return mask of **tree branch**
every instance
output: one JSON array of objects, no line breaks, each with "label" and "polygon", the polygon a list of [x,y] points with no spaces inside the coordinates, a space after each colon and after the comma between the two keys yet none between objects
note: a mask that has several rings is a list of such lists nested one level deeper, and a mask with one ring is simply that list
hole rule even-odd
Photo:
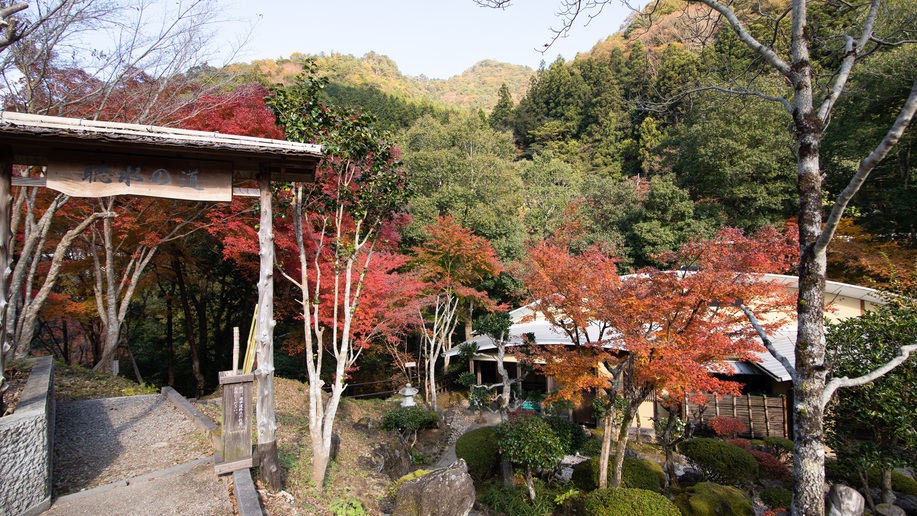
[{"label": "tree branch", "polygon": [[917,344],[913,344],[901,347],[897,356],[882,366],[867,374],[852,379],[847,377],[834,378],[828,382],[822,395],[821,402],[821,408],[826,407],[834,393],[840,388],[860,386],[871,382],[883,376],[908,359],[911,353],[917,352]]},{"label": "tree branch", "polygon": [[838,197],[828,217],[824,228],[815,244],[815,252],[819,253],[824,251],[833,238],[845,210],[851,199],[859,190],[871,172],[887,155],[896,144],[903,134],[917,111],[917,79],[915,79],[909,96],[901,110],[896,120],[880,144],[865,158],[860,162],[857,172],[846,187]]},{"label": "tree branch", "polygon": [[767,62],[783,75],[789,77],[791,72],[790,66],[784,61],[771,49],[761,43],[751,35],[733,11],[727,6],[715,0],[689,0],[704,4],[723,15],[728,21],[738,37],[742,41],[752,50],[763,57]]},{"label": "tree branch", "polygon": [[788,359],[779,352],[773,344],[763,327],[761,326],[753,312],[743,303],[739,301],[734,305],[741,309],[748,319],[754,329],[761,339],[763,344],[768,351],[787,371],[795,384],[797,380],[797,372],[794,366],[790,363]]},{"label": "tree branch", "polygon": [[864,23],[860,39],[856,43],[850,35],[845,38],[845,53],[836,79],[828,95],[820,107],[817,115],[822,122],[826,121],[836,101],[845,87],[859,52],[864,48],[872,35],[879,6],[880,0],[871,0],[870,8]]}]

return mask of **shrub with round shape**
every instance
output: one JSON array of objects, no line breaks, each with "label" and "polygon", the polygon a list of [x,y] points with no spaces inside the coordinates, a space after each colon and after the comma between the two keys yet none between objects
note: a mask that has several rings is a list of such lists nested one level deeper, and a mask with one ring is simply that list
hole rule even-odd
[{"label": "shrub with round shape", "polygon": [[784,488],[774,487],[770,487],[763,490],[760,496],[763,503],[773,509],[781,508],[786,509],[791,506],[793,494],[790,490]]},{"label": "shrub with round shape", "polygon": [[751,450],[752,448],[750,441],[741,438],[733,439],[725,441],[746,450]]},{"label": "shrub with round shape", "polygon": [[679,495],[675,502],[683,516],[751,516],[755,514],[749,499],[744,493],[735,487],[716,484],[709,482],[702,482],[686,489],[685,493]]},{"label": "shrub with round shape", "polygon": [[782,460],[792,455],[794,448],[794,442],[791,440],[786,438],[775,436],[769,436],[764,438],[764,442],[768,452]]},{"label": "shrub with round shape", "polygon": [[726,436],[734,438],[739,434],[743,434],[747,431],[747,427],[744,422],[736,418],[721,416],[715,416],[708,421],[708,426],[719,436]]},{"label": "shrub with round shape", "polygon": [[584,504],[584,515],[589,516],[605,516],[609,515],[622,516],[681,516],[677,507],[664,496],[656,492],[631,488],[607,488],[593,491],[586,496]]},{"label": "shrub with round shape", "polygon": [[785,464],[776,457],[766,452],[755,450],[749,450],[756,461],[758,462],[760,475],[763,479],[786,481],[791,477],[791,473]]},{"label": "shrub with round shape", "polygon": [[480,481],[493,475],[497,469],[500,459],[494,427],[482,427],[463,434],[455,443],[456,458],[464,459],[468,467],[469,473],[475,481]]},{"label": "shrub with round shape", "polygon": [[726,442],[705,438],[696,438],[684,442],[680,444],[681,451],[698,471],[708,480],[731,485],[742,485],[753,482],[759,476],[759,467],[757,461],[748,451]]},{"label": "shrub with round shape", "polygon": [[[909,476],[894,470],[892,473],[892,488],[894,492],[899,492],[906,495],[917,496],[917,480]],[[881,487],[881,475],[878,468],[874,468],[869,471],[868,478],[871,487]]]},{"label": "shrub with round shape", "polygon": [[416,432],[420,429],[435,426],[439,421],[439,417],[437,413],[416,405],[407,407],[400,407],[396,409],[385,413],[382,420],[382,428],[385,430],[394,430],[406,435]]},{"label": "shrub with round shape", "polygon": [[[649,459],[641,459],[626,457],[623,464],[622,479],[622,487],[648,490],[657,492],[663,487],[665,480],[664,472],[659,464]],[[598,485],[599,457],[594,457],[588,460],[578,464],[574,468],[572,481],[580,490],[589,491],[597,489]],[[613,464],[609,463],[608,479],[612,476]]]}]

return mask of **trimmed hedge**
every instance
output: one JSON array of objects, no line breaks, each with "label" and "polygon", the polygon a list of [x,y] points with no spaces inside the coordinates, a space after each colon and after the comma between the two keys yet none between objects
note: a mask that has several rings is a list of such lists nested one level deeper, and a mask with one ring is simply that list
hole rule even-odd
[{"label": "trimmed hedge", "polygon": [[[892,490],[907,495],[917,496],[917,480],[897,471],[892,471]],[[872,488],[881,488],[881,476],[877,467],[869,471],[868,480]],[[858,480],[855,484],[858,488],[860,483]]]},{"label": "trimmed hedge", "polygon": [[[861,488],[861,481],[858,475],[843,464],[835,460],[826,460],[825,465],[825,470],[826,478],[830,481],[841,481],[857,488]],[[892,475],[892,490],[906,495],[917,496],[917,480],[905,474],[893,470]],[[871,488],[881,488],[881,477],[878,468],[869,470],[868,479]]]},{"label": "trimmed hedge", "polygon": [[610,488],[593,491],[586,496],[584,506],[584,515],[589,516],[606,516],[610,515],[623,516],[681,516],[677,507],[670,501],[662,495],[656,492],[639,489],[627,488]]},{"label": "trimmed hedge", "polygon": [[754,516],[754,511],[751,502],[745,494],[737,488],[708,482],[702,482],[686,489],[686,492],[678,496],[675,503],[683,516]]},{"label": "trimmed hedge", "polygon": [[771,488],[765,488],[760,495],[762,502],[772,509],[779,509],[777,508],[789,509],[791,505],[793,494],[790,490],[784,488],[775,487]]},{"label": "trimmed hedge", "polygon": [[500,459],[494,427],[487,426],[472,430],[459,437],[455,444],[456,457],[464,459],[467,464],[469,473],[477,482],[490,477],[496,472]]},{"label": "trimmed hedge", "polygon": [[708,480],[731,485],[742,485],[755,481],[759,476],[759,467],[757,461],[749,452],[737,446],[722,441],[706,438],[694,438],[681,443],[680,447],[681,451],[698,471]]},{"label": "trimmed hedge", "polygon": [[788,481],[791,477],[791,472],[783,462],[773,455],[769,453],[757,450],[750,450],[750,452],[758,463],[761,478],[772,480]]},{"label": "trimmed hedge", "polygon": [[384,414],[382,420],[382,428],[385,430],[394,430],[403,433],[409,434],[415,432],[420,429],[434,426],[438,423],[440,418],[436,412],[427,409],[421,406],[416,405],[407,407],[399,407]]},{"label": "trimmed hedge", "polygon": [[764,438],[764,443],[769,449],[768,451],[772,454],[779,457],[783,454],[792,454],[794,450],[794,442],[791,440],[786,438],[775,436],[769,436]]},{"label": "trimmed hedge", "polygon": [[[663,469],[659,464],[651,460],[626,457],[623,464],[622,481],[622,487],[654,491],[658,492],[664,486],[665,476]],[[594,457],[575,466],[571,480],[579,488],[585,491],[591,491],[598,488],[599,458]],[[610,480],[612,475],[613,465],[611,456],[608,474]]]}]

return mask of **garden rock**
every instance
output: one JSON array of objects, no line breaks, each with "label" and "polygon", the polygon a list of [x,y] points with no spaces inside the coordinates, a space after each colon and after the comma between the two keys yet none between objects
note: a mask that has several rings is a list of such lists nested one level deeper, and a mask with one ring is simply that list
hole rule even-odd
[{"label": "garden rock", "polygon": [[861,494],[851,487],[840,484],[833,484],[829,492],[827,514],[829,516],[858,516],[864,513],[865,499]]},{"label": "garden rock", "polygon": [[404,447],[398,438],[393,437],[375,447],[370,455],[363,459],[371,468],[378,472],[387,474],[393,481],[413,471],[410,454]]},{"label": "garden rock", "polygon": [[472,479],[467,471],[467,466],[464,460],[460,459],[447,468],[434,471],[416,479],[404,482],[400,487],[396,495],[395,506],[392,514],[400,516],[467,516],[473,507],[475,500],[475,491]]},{"label": "garden rock", "polygon": [[904,510],[907,516],[917,516],[917,497],[910,495],[897,494],[896,501],[893,503]]},{"label": "garden rock", "polygon": [[875,515],[880,516],[906,516],[905,512],[902,508],[892,504],[883,503],[876,505]]},{"label": "garden rock", "polygon": [[353,428],[364,433],[368,433],[374,429],[376,425],[372,419],[368,417],[363,417],[353,424]]},{"label": "garden rock", "polygon": [[694,485],[704,480],[704,478],[699,472],[692,468],[686,468],[683,473],[678,476],[678,481],[681,486],[689,486]]}]

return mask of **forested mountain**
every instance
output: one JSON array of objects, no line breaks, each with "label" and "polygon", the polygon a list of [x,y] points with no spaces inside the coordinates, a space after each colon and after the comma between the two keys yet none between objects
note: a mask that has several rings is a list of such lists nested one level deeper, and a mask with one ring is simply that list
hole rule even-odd
[{"label": "forested mountain", "polygon": [[307,59],[314,59],[321,73],[328,76],[332,90],[350,92],[342,95],[348,101],[370,108],[378,104],[382,94],[405,102],[429,106],[492,109],[497,101],[497,92],[502,84],[506,84],[514,98],[518,101],[524,94],[534,71],[528,67],[489,60],[481,61],[459,75],[446,79],[430,79],[425,76],[413,77],[402,74],[393,60],[386,56],[371,52],[361,57],[336,53],[313,55],[295,53],[287,59],[266,59],[232,65],[231,70],[255,78],[268,84],[289,83],[302,69],[302,62]]}]

